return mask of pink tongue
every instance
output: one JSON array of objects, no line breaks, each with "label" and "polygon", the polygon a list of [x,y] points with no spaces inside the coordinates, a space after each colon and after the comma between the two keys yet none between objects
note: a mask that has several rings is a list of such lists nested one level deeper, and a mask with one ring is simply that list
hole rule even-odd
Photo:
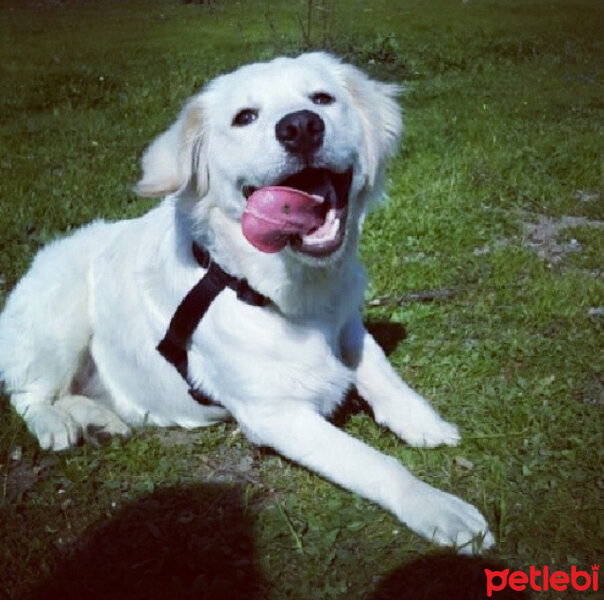
[{"label": "pink tongue", "polygon": [[323,199],[292,188],[279,186],[270,186],[256,190],[248,199],[242,218],[242,231],[247,240],[255,247],[263,252],[270,253],[277,252],[285,247],[292,235],[305,235],[320,227],[325,221],[325,212],[322,208]]}]

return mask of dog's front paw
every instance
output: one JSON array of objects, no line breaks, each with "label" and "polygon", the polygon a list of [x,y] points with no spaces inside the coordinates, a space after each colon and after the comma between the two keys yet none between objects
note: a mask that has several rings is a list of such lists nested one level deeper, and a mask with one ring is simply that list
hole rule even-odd
[{"label": "dog's front paw", "polygon": [[417,447],[434,447],[442,445],[455,446],[459,444],[461,437],[458,427],[454,424],[444,421],[439,417],[428,422],[408,423],[399,436],[410,445]]},{"label": "dog's front paw", "polygon": [[485,550],[495,545],[495,539],[491,532],[485,519],[476,508],[457,497],[432,487],[420,481],[415,481],[404,502],[408,508],[400,518],[414,531],[425,538],[439,545],[452,546],[462,553],[470,554]]},{"label": "dog's front paw", "polygon": [[411,446],[420,447],[435,447],[440,445],[455,446],[460,442],[461,437],[457,426],[442,419],[434,409],[422,398],[418,396],[404,402],[391,407],[386,411],[376,412],[376,420],[387,427]]},{"label": "dog's front paw", "polygon": [[80,395],[71,395],[63,397],[57,401],[56,405],[68,413],[78,425],[85,440],[97,444],[107,443],[113,436],[127,436],[130,432],[129,427],[114,413],[106,407],[91,399]]},{"label": "dog's front paw", "polygon": [[58,451],[65,450],[78,444],[81,439],[81,428],[67,412],[58,407],[48,404],[42,405],[30,406],[24,415],[29,430],[38,440],[41,449]]}]

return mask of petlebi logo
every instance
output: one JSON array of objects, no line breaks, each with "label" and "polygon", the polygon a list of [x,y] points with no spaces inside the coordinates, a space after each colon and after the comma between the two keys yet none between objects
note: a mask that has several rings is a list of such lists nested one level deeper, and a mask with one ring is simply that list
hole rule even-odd
[{"label": "petlebi logo", "polygon": [[544,566],[540,569],[531,565],[528,572],[518,570],[511,572],[509,568],[501,571],[492,571],[488,569],[484,569],[486,577],[486,587],[487,597],[491,598],[494,594],[507,588],[517,591],[524,591],[527,587],[537,592],[550,590],[563,592],[567,590],[584,591],[598,591],[598,578],[599,564],[592,564],[590,572],[578,569],[573,565],[568,572],[560,570],[552,571],[548,566]]}]

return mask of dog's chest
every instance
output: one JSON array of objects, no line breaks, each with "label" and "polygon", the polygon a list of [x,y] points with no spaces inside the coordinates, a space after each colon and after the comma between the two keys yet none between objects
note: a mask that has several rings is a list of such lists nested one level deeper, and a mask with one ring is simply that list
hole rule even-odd
[{"label": "dog's chest", "polygon": [[285,318],[273,307],[250,306],[238,300],[232,290],[225,290],[214,302],[193,335],[189,356],[189,372],[192,379],[228,407],[229,402],[296,400],[312,403],[324,414],[331,412],[352,384],[352,374],[339,357],[339,324],[328,315],[293,319]]}]

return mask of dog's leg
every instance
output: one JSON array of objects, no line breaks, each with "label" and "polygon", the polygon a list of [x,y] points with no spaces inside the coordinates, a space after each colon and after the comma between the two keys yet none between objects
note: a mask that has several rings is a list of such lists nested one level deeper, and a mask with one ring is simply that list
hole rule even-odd
[{"label": "dog's leg", "polygon": [[372,407],[376,421],[390,429],[409,444],[415,446],[433,447],[439,445],[456,445],[460,440],[460,435],[456,426],[443,420],[425,399],[411,389],[398,375],[388,361],[383,351],[364,327],[359,315],[343,328],[341,340],[342,354],[345,361],[355,369],[357,389],[361,395]]},{"label": "dog's leg", "polygon": [[[0,317],[0,375],[11,395],[11,402],[19,414],[23,416],[30,431],[37,437],[42,448],[62,450],[76,444],[82,436],[82,423],[89,425],[89,421],[69,398],[72,383],[85,358],[91,334],[89,311],[89,273],[92,256],[110,236],[108,224],[96,223],[77,232],[70,237],[53,243],[39,252],[30,270],[12,292]],[[107,419],[102,417],[100,425],[107,424]],[[112,423],[112,429],[123,429]]]},{"label": "dog's leg", "polygon": [[482,547],[493,546],[494,540],[482,515],[472,506],[454,496],[436,489],[418,480],[394,458],[382,454],[327,422],[309,407],[293,402],[284,401],[275,406],[246,406],[244,402],[235,416],[246,435],[256,444],[270,446],[286,457],[291,459],[349,490],[379,504],[393,513],[418,534],[439,544],[463,547],[462,551],[471,552],[471,541],[482,537]]}]

